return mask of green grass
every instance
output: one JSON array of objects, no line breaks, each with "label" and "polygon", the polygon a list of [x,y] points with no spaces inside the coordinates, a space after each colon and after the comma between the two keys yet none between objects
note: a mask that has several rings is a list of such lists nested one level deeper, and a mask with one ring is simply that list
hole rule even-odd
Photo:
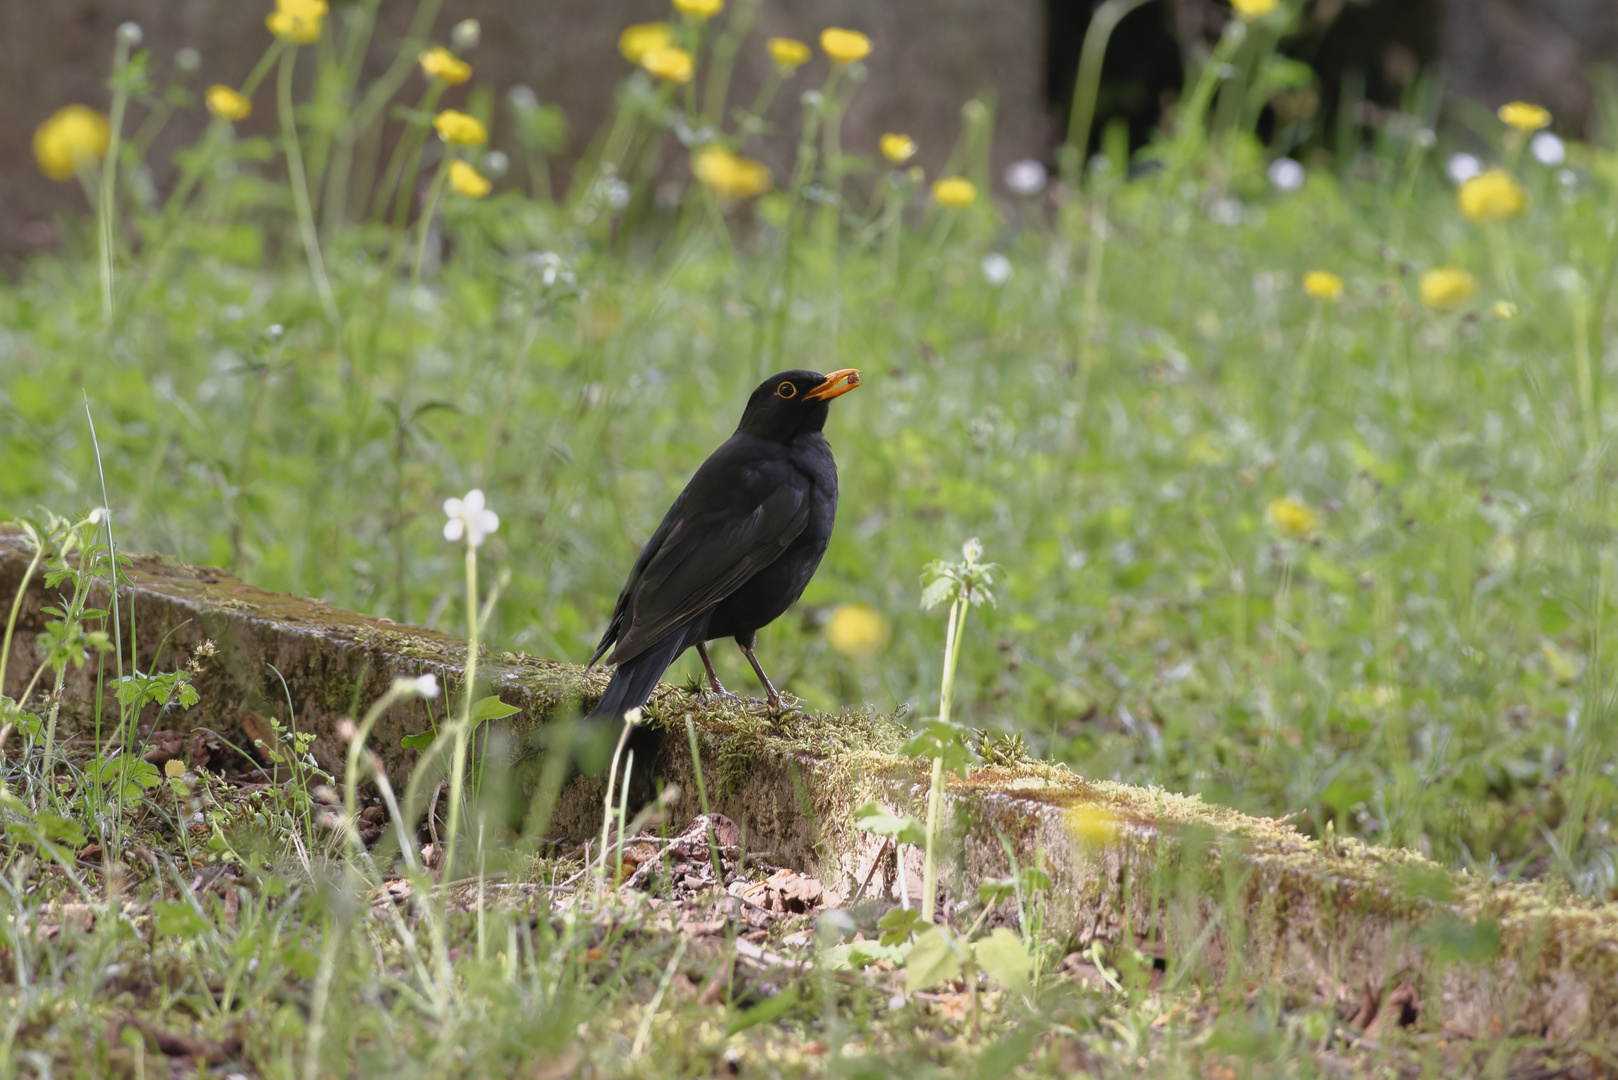
[{"label": "green grass", "polygon": [[[1118,162],[1042,199],[949,212],[917,200],[897,226],[863,191],[900,189],[868,147],[841,148],[834,167],[855,176],[841,223],[796,184],[729,213],[689,183],[672,209],[654,181],[684,175],[674,142],[627,170],[633,200],[618,212],[587,182],[575,199],[529,198],[515,182],[481,202],[445,195],[442,228],[419,234],[321,205],[322,254],[339,318],[330,320],[311,276],[276,144],[210,129],[183,207],[151,202],[122,169],[113,317],[105,318],[93,223],[71,222],[69,245],[0,287],[0,517],[85,510],[103,500],[82,402],[94,409],[119,543],[227,568],[251,582],[410,622],[461,627],[459,549],[443,542],[441,501],[480,486],[503,521],[485,550],[485,573],[503,581],[490,646],[580,661],[589,655],[636,550],[695,467],[732,429],[749,389],[774,369],[860,367],[865,387],[835,403],[828,429],[842,472],[838,533],[802,604],[763,633],[760,656],[777,683],[817,709],[859,703],[933,713],[945,627],[919,607],[922,568],[975,535],[1002,569],[997,602],[969,622],[956,692],[957,720],[1008,733],[1082,773],[1179,790],[1502,875],[1562,875],[1599,897],[1615,889],[1610,623],[1615,603],[1609,400],[1618,161],[1609,150],[1573,144],[1565,182],[1479,120],[1532,198],[1523,217],[1483,228],[1463,221],[1437,156],[1389,129],[1351,161],[1316,157],[1298,193],[1269,189],[1258,144],[1241,131],[1183,134],[1159,152],[1167,167],[1123,183]],[[746,1072],[884,1071],[895,1060],[967,1075],[980,1050],[942,1005],[890,1015],[882,976],[810,980],[784,1021],[725,1036],[739,1010],[675,988],[653,1022],[654,1053],[627,1053],[676,941],[632,913],[598,928],[529,912],[446,917],[455,978],[411,979],[403,943],[363,919],[352,882],[296,870],[284,856],[246,886],[235,921],[191,935],[152,935],[149,911],[24,945],[64,895],[22,842],[7,842],[10,1037],[76,1074],[153,1069],[144,1041],[102,1035],[119,1009],[243,1037],[243,1059],[265,1075],[298,1075],[317,985],[338,1023],[321,1060],[355,1074],[496,1075],[574,1046],[604,1074],[707,1075],[736,1047]],[[1132,1075],[1139,1057],[1175,1076],[1232,1060],[1238,1076],[1322,1065],[1325,1014],[1264,996],[1099,997],[1055,980],[1029,1005],[999,1012],[986,1039],[1027,1037],[1029,1061]],[[892,641],[878,656],[842,656],[822,632],[836,606],[859,601],[891,621]],[[1482,286],[1458,311],[1431,311],[1418,300],[1418,275],[1446,263],[1470,269]],[[305,138],[318,192],[338,120],[316,109]],[[623,100],[646,132],[669,101],[636,75]],[[1299,279],[1316,268],[1347,280],[1339,301],[1306,296]],[[970,120],[956,162],[981,179],[985,128]],[[1309,508],[1319,528],[1289,533],[1270,509],[1282,497]],[[700,987],[722,960],[697,942],[678,971]],[[739,653],[717,647],[720,675],[735,689],[753,684]],[[1442,1050],[1419,1041],[1386,1052],[1443,1071]],[[996,287],[981,269],[988,252],[1008,255],[1014,272]],[[175,844],[159,821],[142,819],[147,844]],[[6,752],[11,783],[41,775]],[[586,950],[617,934],[607,963]],[[690,656],[668,678],[695,677]]]}]

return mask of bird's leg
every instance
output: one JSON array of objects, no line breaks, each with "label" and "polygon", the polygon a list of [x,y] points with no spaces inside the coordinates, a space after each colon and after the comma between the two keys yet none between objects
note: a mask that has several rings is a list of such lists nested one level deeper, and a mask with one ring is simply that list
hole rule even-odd
[{"label": "bird's leg", "polygon": [[700,642],[695,646],[704,665],[710,685],[715,695],[721,698],[729,698],[736,699],[738,696],[726,690],[719,680],[705,646],[705,643]]},{"label": "bird's leg", "polygon": [[751,646],[738,641],[739,646],[751,665],[767,694],[767,700],[769,707],[773,710],[779,710],[781,706],[780,696],[757,659]]}]

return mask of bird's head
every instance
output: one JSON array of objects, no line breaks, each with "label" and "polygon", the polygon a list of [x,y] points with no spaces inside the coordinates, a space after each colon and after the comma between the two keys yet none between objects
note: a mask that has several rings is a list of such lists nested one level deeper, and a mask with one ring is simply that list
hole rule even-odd
[{"label": "bird's head", "polygon": [[785,371],[769,377],[752,394],[737,429],[738,433],[784,442],[797,436],[823,430],[830,400],[860,386],[860,372],[855,369],[842,369],[826,375],[806,370]]}]

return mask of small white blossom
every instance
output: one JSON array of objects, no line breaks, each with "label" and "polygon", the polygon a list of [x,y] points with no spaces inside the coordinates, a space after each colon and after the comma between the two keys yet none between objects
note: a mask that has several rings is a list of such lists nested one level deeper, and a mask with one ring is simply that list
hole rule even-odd
[{"label": "small white blossom", "polygon": [[474,18],[468,18],[454,25],[451,34],[451,40],[457,52],[463,52],[473,49],[479,44],[481,33],[480,22]]},{"label": "small white blossom", "polygon": [[496,531],[499,525],[498,515],[486,508],[484,492],[474,487],[463,499],[451,498],[445,500],[443,508],[448,518],[442,532],[447,541],[458,542],[464,537],[472,548],[480,547],[487,535]]},{"label": "small white blossom", "polygon": [[1530,142],[1530,150],[1535,159],[1545,166],[1552,167],[1561,165],[1566,159],[1566,146],[1559,137],[1548,131],[1541,131],[1535,135]]},{"label": "small white blossom", "polygon": [[997,287],[1003,285],[1011,276],[1013,269],[1012,263],[1005,255],[998,253],[991,253],[984,256],[981,265],[982,272],[986,280],[993,286]]},{"label": "small white blossom", "polygon": [[137,48],[143,40],[143,33],[141,27],[133,21],[126,21],[117,26],[116,35],[119,42],[131,48]]},{"label": "small white blossom", "polygon": [[482,173],[491,180],[498,180],[505,176],[509,168],[509,159],[506,154],[495,149],[484,155],[481,162]]},{"label": "small white blossom", "polygon": [[569,286],[575,283],[576,277],[567,267],[562,257],[554,252],[547,251],[531,254],[527,259],[540,276],[541,284],[548,289],[559,282]]},{"label": "small white blossom", "polygon": [[178,50],[175,55],[175,66],[183,72],[192,73],[199,69],[201,65],[201,54],[195,47],[187,46]]},{"label": "small white blossom", "polygon": [[413,681],[413,687],[416,694],[421,698],[430,700],[438,697],[440,692],[439,680],[435,674],[430,673],[419,676]]},{"label": "small white blossom", "polygon": [[1306,172],[1301,163],[1289,157],[1277,158],[1268,168],[1267,175],[1272,185],[1280,192],[1289,193],[1299,190],[1305,181]]},{"label": "small white blossom", "polygon": [[1004,178],[1008,189],[1017,195],[1026,197],[1037,195],[1045,189],[1048,179],[1047,170],[1041,162],[1033,159],[1024,159],[1012,163],[1005,169]]},{"label": "small white blossom", "polygon": [[1209,215],[1216,223],[1230,227],[1238,226],[1243,220],[1245,211],[1242,203],[1238,199],[1227,197],[1216,199],[1209,208]]},{"label": "small white blossom", "polygon": [[519,84],[512,87],[507,94],[507,99],[512,108],[519,112],[526,113],[538,108],[539,103],[536,94],[532,88],[526,85]]},{"label": "small white blossom", "polygon": [[1475,156],[1469,153],[1461,152],[1451,156],[1446,166],[1446,174],[1453,183],[1460,185],[1484,172],[1481,161]]},{"label": "small white blossom", "polygon": [[1570,169],[1564,168],[1559,170],[1556,175],[1558,182],[1566,189],[1571,190],[1578,185],[1578,176]]},{"label": "small white blossom", "polygon": [[604,201],[612,210],[621,210],[628,206],[631,195],[630,185],[620,178],[610,176],[601,180],[601,190]]},{"label": "small white blossom", "polygon": [[91,510],[88,516],[89,523],[93,525],[98,525],[105,521],[110,520],[110,510],[105,507],[98,507]]}]

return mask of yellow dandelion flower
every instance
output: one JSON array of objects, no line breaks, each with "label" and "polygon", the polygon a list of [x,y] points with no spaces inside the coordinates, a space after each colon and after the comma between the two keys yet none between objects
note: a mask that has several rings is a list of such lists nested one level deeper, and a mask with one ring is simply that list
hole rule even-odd
[{"label": "yellow dandelion flower", "polygon": [[1307,272],[1303,278],[1303,286],[1306,293],[1312,297],[1324,300],[1337,300],[1342,294],[1346,284],[1338,275],[1325,271],[1316,270]]},{"label": "yellow dandelion flower", "polygon": [[430,79],[436,79],[448,85],[458,85],[464,83],[470,79],[472,72],[470,64],[456,56],[443,46],[435,46],[419,55],[418,62],[424,75]]},{"label": "yellow dandelion flower", "polygon": [[1502,299],[1495,301],[1491,308],[1492,314],[1498,319],[1506,321],[1515,317],[1517,310],[1515,303]]},{"label": "yellow dandelion flower", "polygon": [[491,181],[478,172],[473,166],[464,161],[456,160],[450,164],[448,180],[451,188],[460,195],[475,199],[480,198],[488,194],[491,189]]},{"label": "yellow dandelion flower", "polygon": [[709,146],[697,151],[693,156],[692,167],[694,175],[718,195],[725,198],[740,199],[752,198],[767,192],[772,184],[772,175],[767,167],[754,159],[738,156],[723,147]]},{"label": "yellow dandelion flower", "polygon": [[811,54],[809,46],[803,42],[795,39],[782,37],[772,37],[766,41],[766,47],[777,66],[784,72],[790,72],[801,66],[809,60]]},{"label": "yellow dandelion flower", "polygon": [[672,30],[666,22],[650,22],[628,26],[621,34],[619,40],[619,51],[630,62],[638,65],[647,53],[667,47],[672,44],[674,39]]},{"label": "yellow dandelion flower", "polygon": [[1476,293],[1478,286],[1475,277],[1467,271],[1457,267],[1447,266],[1431,270],[1423,274],[1418,283],[1418,291],[1421,302],[1429,308],[1440,311],[1449,311],[1460,307]]},{"label": "yellow dandelion flower", "polygon": [[675,46],[666,46],[646,52],[640,59],[640,65],[653,76],[666,82],[683,84],[691,80],[694,70],[694,61],[690,52]]},{"label": "yellow dandelion flower", "polygon": [[1525,133],[1532,133],[1548,126],[1552,119],[1550,112],[1541,106],[1521,101],[1516,101],[1501,106],[1497,114],[1502,122],[1512,128]]},{"label": "yellow dandelion flower", "polygon": [[1493,168],[1464,182],[1458,192],[1458,203],[1461,215],[1474,224],[1488,224],[1508,220],[1522,214],[1528,206],[1528,195],[1508,171]]},{"label": "yellow dandelion flower", "polygon": [[861,32],[832,27],[823,30],[820,36],[820,44],[822,49],[830,59],[839,64],[850,64],[866,58],[872,50],[871,40]]},{"label": "yellow dandelion flower", "polygon": [[976,188],[972,182],[962,177],[947,177],[936,180],[932,186],[932,195],[935,202],[940,206],[951,209],[960,209],[971,205],[976,199]]},{"label": "yellow dandelion flower", "polygon": [[1244,21],[1252,21],[1263,17],[1276,9],[1278,5],[1278,0],[1231,0],[1233,9],[1239,18]]},{"label": "yellow dandelion flower", "polygon": [[246,119],[252,112],[252,101],[231,87],[221,84],[215,84],[208,88],[205,95],[207,109],[215,117],[234,122]]},{"label": "yellow dandelion flower", "polygon": [[37,128],[33,136],[32,145],[38,166],[44,175],[53,180],[67,180],[73,178],[78,171],[104,158],[110,145],[111,129],[108,119],[102,114],[86,106],[75,104],[60,109]]},{"label": "yellow dandelion flower", "polygon": [[1285,497],[1273,499],[1269,504],[1268,513],[1273,523],[1283,532],[1299,538],[1309,537],[1319,529],[1321,522],[1319,515],[1309,507],[1297,501]]},{"label": "yellow dandelion flower", "polygon": [[720,13],[724,5],[724,0],[673,0],[673,6],[683,14],[698,20],[706,20]]},{"label": "yellow dandelion flower", "polygon": [[913,156],[917,151],[917,144],[908,135],[893,133],[886,133],[881,136],[879,143],[881,152],[886,159],[896,165],[902,164]]},{"label": "yellow dandelion flower", "polygon": [[1103,848],[1116,842],[1121,832],[1121,824],[1117,816],[1105,808],[1095,804],[1087,803],[1075,806],[1067,813],[1065,823],[1069,832],[1081,845],[1091,848]]},{"label": "yellow dandelion flower", "polygon": [[171,759],[165,763],[164,768],[165,776],[171,779],[177,779],[183,777],[186,771],[186,767],[183,761],[177,759]]},{"label": "yellow dandelion flower", "polygon": [[265,20],[266,26],[278,37],[297,45],[307,45],[316,42],[320,37],[323,19],[329,10],[327,0],[276,0],[276,8]]},{"label": "yellow dandelion flower", "polygon": [[487,131],[483,123],[475,117],[457,110],[447,109],[438,113],[434,120],[434,126],[440,136],[445,142],[456,145],[478,145],[487,140]]},{"label": "yellow dandelion flower", "polygon": [[891,639],[891,627],[888,620],[878,611],[869,605],[857,602],[840,605],[824,626],[825,637],[834,650],[844,655],[852,657],[875,655],[885,649]]}]

